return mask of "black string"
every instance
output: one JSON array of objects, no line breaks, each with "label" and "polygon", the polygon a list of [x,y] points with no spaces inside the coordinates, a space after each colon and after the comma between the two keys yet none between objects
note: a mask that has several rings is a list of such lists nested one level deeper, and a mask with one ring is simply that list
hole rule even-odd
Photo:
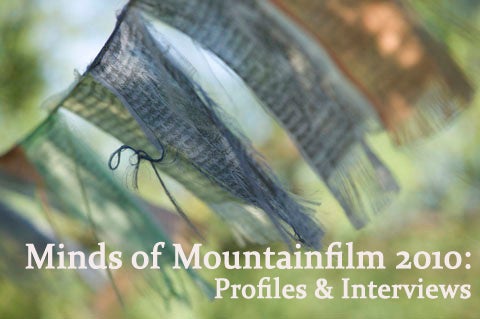
[{"label": "black string", "polygon": [[[159,158],[153,158],[144,151],[142,150],[137,150],[127,145],[123,145],[111,154],[108,162],[108,166],[112,171],[117,169],[120,165],[122,152],[126,150],[131,150],[134,154],[130,158],[130,165],[134,166],[134,177],[133,183],[135,188],[138,189],[138,172],[142,161],[148,161],[154,171],[157,178],[170,201],[174,206],[178,213],[185,219],[188,224],[197,235],[202,239],[205,239],[200,233],[197,228],[192,222],[177,202],[166,186],[157,169],[155,165],[157,163],[161,163],[165,157],[165,150],[163,147]],[[132,159],[136,159],[133,162]]]}]

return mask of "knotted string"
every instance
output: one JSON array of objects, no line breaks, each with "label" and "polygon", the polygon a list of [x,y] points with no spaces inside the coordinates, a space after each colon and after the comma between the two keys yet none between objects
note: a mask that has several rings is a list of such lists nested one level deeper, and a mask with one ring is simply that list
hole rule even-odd
[{"label": "knotted string", "polygon": [[117,169],[120,165],[122,152],[126,150],[131,150],[134,154],[130,158],[130,165],[134,166],[133,183],[135,189],[138,189],[138,172],[142,161],[148,161],[167,196],[179,214],[185,219],[188,224],[197,235],[202,239],[204,238],[197,228],[192,222],[177,202],[166,186],[157,169],[155,165],[156,163],[160,163],[164,160],[165,156],[165,149],[162,147],[161,155],[157,158],[153,158],[144,151],[142,150],[137,150],[130,146],[126,145],[123,145],[111,154],[108,163],[108,167],[113,171]]},{"label": "knotted string", "polygon": [[[165,156],[165,152],[163,148],[161,154],[159,158],[153,158],[148,155],[145,151],[141,150],[137,150],[127,145],[123,145],[114,152],[112,154],[108,162],[108,166],[112,171],[117,169],[119,167],[121,160],[121,155],[123,151],[128,150],[132,151],[134,154],[130,158],[130,165],[134,167],[133,182],[134,189],[138,189],[138,172],[140,165],[143,159],[150,162],[153,168],[157,174],[157,177],[161,180],[160,176],[157,172],[154,164],[162,162]],[[137,159],[135,161],[131,160],[135,158]]]}]

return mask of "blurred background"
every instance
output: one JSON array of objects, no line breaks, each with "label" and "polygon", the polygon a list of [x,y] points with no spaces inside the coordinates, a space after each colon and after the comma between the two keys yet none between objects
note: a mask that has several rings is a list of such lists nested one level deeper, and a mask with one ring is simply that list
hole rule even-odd
[{"label": "blurred background", "polygon": [[[122,305],[113,288],[111,280],[96,281],[84,274],[70,271],[24,272],[25,260],[6,258],[13,246],[25,253],[20,234],[7,230],[7,220],[0,229],[0,318],[156,318],[169,316],[175,318],[241,318],[250,317],[309,318],[316,316],[331,318],[477,318],[480,308],[480,104],[478,93],[472,106],[451,125],[439,134],[404,148],[395,148],[385,133],[373,133],[370,142],[388,165],[401,184],[402,192],[392,205],[366,228],[359,231],[352,228],[325,187],[300,157],[293,144],[280,128],[259,106],[248,90],[231,74],[217,72],[216,76],[224,85],[223,98],[231,101],[228,110],[282,180],[291,190],[305,198],[320,203],[316,213],[327,231],[324,246],[333,241],[354,241],[357,250],[382,250],[387,258],[387,271],[231,271],[225,270],[201,271],[200,275],[212,284],[215,277],[225,277],[236,283],[255,283],[263,276],[279,276],[283,282],[292,284],[307,283],[313,287],[317,278],[325,276],[333,285],[348,275],[354,282],[403,283],[416,283],[421,276],[427,284],[472,284],[472,298],[468,300],[343,300],[339,298],[327,301],[315,300],[312,289],[305,300],[211,300],[188,278],[183,280],[189,301],[168,300],[146,288],[142,272],[120,271],[114,274],[116,285],[122,296]],[[50,97],[67,89],[75,79],[74,69],[82,73],[100,50],[114,27],[117,13],[126,1],[115,0],[93,1],[41,0],[0,0],[0,155],[5,153],[36,127],[45,116],[41,106],[49,103]],[[477,87],[480,81],[480,2],[476,0],[443,1],[433,0],[410,0],[411,4],[431,33],[446,45]],[[211,250],[264,250],[259,246],[240,246],[225,224],[219,220],[199,201],[170,181],[177,198],[206,237],[203,243]],[[40,207],[38,198],[21,196],[7,188],[0,188],[0,201],[21,212],[22,216],[36,227],[71,238],[82,245],[91,247],[93,239],[88,230],[54,217],[53,223],[57,229],[53,232],[52,222]],[[411,251],[470,251],[472,268],[455,270],[398,271],[393,267],[399,260],[392,257],[400,250]],[[109,155],[118,147],[119,143],[72,115],[70,121],[76,132],[97,151],[106,164]],[[142,196],[167,209],[172,208],[164,195],[158,196],[159,186],[150,172],[142,170],[139,183]],[[191,237],[187,227],[179,227],[172,235],[174,240],[201,241]],[[282,244],[274,244],[279,251],[287,248]],[[172,32],[173,40],[181,37]]]}]

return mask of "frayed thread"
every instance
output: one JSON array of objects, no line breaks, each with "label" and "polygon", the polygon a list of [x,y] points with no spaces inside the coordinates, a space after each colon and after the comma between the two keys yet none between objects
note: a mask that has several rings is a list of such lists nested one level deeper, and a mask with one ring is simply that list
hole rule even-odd
[{"label": "frayed thread", "polygon": [[327,184],[333,194],[339,202],[353,226],[358,229],[364,227],[369,221],[371,215],[379,213],[389,205],[398,193],[400,189],[394,178],[388,169],[369,148],[363,141],[353,147],[327,179]]},{"label": "frayed thread", "polygon": [[185,220],[192,229],[200,238],[204,238],[198,229],[190,219],[183,209],[180,206],[174,197],[168,189],[160,174],[157,169],[155,164],[160,163],[164,160],[165,156],[165,148],[161,148],[161,155],[157,158],[153,158],[146,153],[145,151],[141,150],[137,150],[130,146],[126,145],[123,145],[113,152],[109,159],[108,163],[108,167],[112,170],[117,170],[120,164],[122,152],[129,150],[133,152],[133,154],[130,158],[130,163],[134,168],[133,183],[135,188],[138,189],[138,174],[140,166],[143,160],[149,162],[155,174],[167,196],[177,211]]}]

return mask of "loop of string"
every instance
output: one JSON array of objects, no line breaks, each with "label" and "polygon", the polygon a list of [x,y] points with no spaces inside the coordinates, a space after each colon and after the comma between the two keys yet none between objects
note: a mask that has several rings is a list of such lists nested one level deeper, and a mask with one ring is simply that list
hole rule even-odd
[{"label": "loop of string", "polygon": [[141,150],[137,150],[127,145],[123,145],[111,154],[108,165],[111,170],[115,170],[119,167],[121,159],[121,155],[123,151],[128,150],[132,151],[136,157],[137,161],[135,162],[130,161],[130,165],[138,166],[142,160],[146,160],[152,163],[160,163],[164,159],[165,155],[165,150],[162,148],[161,154],[159,158],[155,159],[149,156],[145,151]]},{"label": "loop of string", "polygon": [[132,151],[133,155],[131,156],[129,161],[130,165],[134,167],[134,176],[133,174],[134,181],[133,183],[135,188],[138,189],[138,172],[142,161],[148,161],[150,164],[165,193],[170,201],[174,206],[177,211],[185,220],[188,224],[191,229],[202,239],[204,238],[200,233],[196,226],[192,222],[177,202],[166,186],[157,169],[155,164],[162,162],[165,157],[165,150],[163,147],[159,158],[153,158],[144,151],[142,150],[137,150],[130,146],[126,145],[123,145],[111,154],[108,162],[108,166],[112,171],[118,169],[119,165],[120,165],[122,153],[127,150]]}]

